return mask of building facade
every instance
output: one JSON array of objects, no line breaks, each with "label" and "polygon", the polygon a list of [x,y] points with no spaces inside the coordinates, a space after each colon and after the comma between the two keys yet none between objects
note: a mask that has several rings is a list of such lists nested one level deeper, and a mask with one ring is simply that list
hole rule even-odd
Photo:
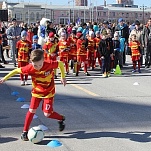
[{"label": "building facade", "polygon": [[69,6],[55,5],[40,4],[26,3],[7,3],[7,5],[5,1],[5,7],[2,8],[4,9],[8,9],[9,21],[10,19],[15,17],[18,21],[23,21],[29,23],[33,23],[37,21],[37,20],[41,20],[42,16],[48,18],[56,24],[63,23],[61,24],[66,24],[72,22],[90,22],[88,21],[94,22],[94,21],[98,22],[102,22],[105,20],[109,20],[113,22],[117,22],[118,18],[122,18],[126,21],[130,21],[128,22],[132,23],[137,19],[141,21],[142,22],[146,22],[151,16],[151,8],[148,8],[143,10],[139,8],[122,7],[104,6],[92,6],[94,5],[88,6],[73,6],[67,5]]}]

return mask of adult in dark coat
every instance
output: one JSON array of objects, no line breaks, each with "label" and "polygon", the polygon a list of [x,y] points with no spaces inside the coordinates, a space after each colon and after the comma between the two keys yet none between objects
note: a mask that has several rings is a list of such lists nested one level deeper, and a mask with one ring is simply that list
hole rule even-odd
[{"label": "adult in dark coat", "polygon": [[129,33],[129,27],[128,27],[126,23],[125,25],[123,18],[119,18],[118,23],[119,24],[115,27],[115,31],[118,31],[119,37],[122,44],[123,42],[123,47],[122,45],[123,49],[123,64],[125,64],[126,60],[126,56],[125,47],[128,43]]}]

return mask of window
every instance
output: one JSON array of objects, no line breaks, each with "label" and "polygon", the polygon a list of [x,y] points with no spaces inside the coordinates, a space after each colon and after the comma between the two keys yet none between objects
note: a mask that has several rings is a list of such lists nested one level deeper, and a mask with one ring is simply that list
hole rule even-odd
[{"label": "window", "polygon": [[50,14],[46,14],[46,18],[50,19]]},{"label": "window", "polygon": [[35,18],[35,14],[32,12],[31,11],[30,18],[32,20],[36,19]]},{"label": "window", "polygon": [[20,13],[16,13],[16,19],[19,20],[20,20]]},{"label": "window", "polygon": [[103,12],[103,16],[105,17],[106,16],[106,12]]},{"label": "window", "polygon": [[60,24],[64,24],[64,18],[60,18]]},{"label": "window", "polygon": [[113,17],[115,17],[115,12],[112,12]]},{"label": "window", "polygon": [[41,18],[45,17],[45,14],[41,14]]},{"label": "window", "polygon": [[126,13],[126,18],[130,17],[129,16],[129,13]]},{"label": "window", "polygon": [[25,20],[28,20],[28,12],[26,12],[25,15]]},{"label": "window", "polygon": [[40,20],[40,17],[38,11],[36,14],[36,20]]}]

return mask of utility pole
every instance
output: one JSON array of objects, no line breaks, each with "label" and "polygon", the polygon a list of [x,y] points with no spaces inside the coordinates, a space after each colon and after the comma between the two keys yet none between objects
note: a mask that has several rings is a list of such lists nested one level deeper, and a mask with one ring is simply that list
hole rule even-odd
[{"label": "utility pole", "polygon": [[75,4],[74,0],[73,1],[73,23],[74,21],[74,4],[75,6],[74,2]]},{"label": "utility pole", "polygon": [[85,5],[85,0],[84,1],[84,23],[85,21],[85,7],[86,3]]},{"label": "utility pole", "polygon": [[96,21],[97,23],[97,18],[98,14],[97,13],[98,13],[97,8],[97,0],[96,0]]},{"label": "utility pole", "polygon": [[147,8],[147,6],[144,6],[144,3],[141,7],[140,5],[140,8],[143,12],[143,24],[145,24],[144,12]]}]

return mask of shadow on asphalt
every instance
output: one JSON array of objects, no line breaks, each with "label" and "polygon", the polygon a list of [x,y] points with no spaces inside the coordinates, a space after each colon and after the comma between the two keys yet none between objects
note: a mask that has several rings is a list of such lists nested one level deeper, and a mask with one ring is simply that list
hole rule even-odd
[{"label": "shadow on asphalt", "polygon": [[16,141],[19,140],[17,138],[9,137],[1,137],[0,135],[0,144],[5,143]]},{"label": "shadow on asphalt", "polygon": [[[98,98],[92,97],[94,98],[88,97],[80,97],[75,94],[74,96],[70,96],[67,91],[65,95],[60,95],[58,91],[55,97],[55,110],[62,114],[66,116],[67,125],[66,128],[71,133],[64,133],[69,136],[45,136],[45,138],[68,138],[87,139],[108,137],[117,138],[128,139],[132,141],[141,142],[151,142],[151,137],[150,139],[151,132],[129,132],[125,133],[119,132],[87,132],[86,130],[100,129],[111,128],[124,128],[128,127],[129,128],[140,123],[143,124],[140,126],[149,127],[151,124],[151,105],[136,104],[123,102],[121,98]],[[24,96],[26,100],[30,100],[30,90],[27,90],[26,87],[21,87],[18,85],[14,86],[8,84],[0,85],[0,111],[6,116],[0,116],[0,129],[4,129],[18,127],[23,127],[23,123],[25,114],[23,110],[19,107],[26,102],[15,102],[16,98],[10,95],[12,91],[17,91],[21,94],[20,98]],[[1,136],[0,139],[0,143],[4,143],[13,141],[17,141],[17,139],[12,137],[5,137]],[[45,118],[47,122],[45,124],[51,129],[52,125],[53,126],[50,119]],[[45,140],[39,144],[44,145],[52,140]],[[10,118],[13,119],[10,124]],[[0,76],[4,76],[1,72]],[[112,117],[116,118],[116,122]],[[80,129],[84,131],[76,131]],[[70,78],[71,83],[73,82]],[[80,78],[85,78],[84,76]],[[11,80],[16,80],[12,78]],[[85,82],[88,84],[90,82]],[[40,122],[43,123],[41,119]],[[89,79],[92,80],[92,78]]]},{"label": "shadow on asphalt", "polygon": [[[151,142],[151,137],[148,136],[151,136],[151,132],[128,132],[124,133],[118,132],[94,132],[88,133],[85,131],[74,131],[76,132],[67,133],[63,133],[68,135],[70,136],[51,136],[54,138],[68,138],[85,139],[101,138],[111,137],[112,138],[117,138],[128,139],[132,141],[144,143],[149,142]],[[49,136],[45,136],[45,138],[50,138]]]}]

